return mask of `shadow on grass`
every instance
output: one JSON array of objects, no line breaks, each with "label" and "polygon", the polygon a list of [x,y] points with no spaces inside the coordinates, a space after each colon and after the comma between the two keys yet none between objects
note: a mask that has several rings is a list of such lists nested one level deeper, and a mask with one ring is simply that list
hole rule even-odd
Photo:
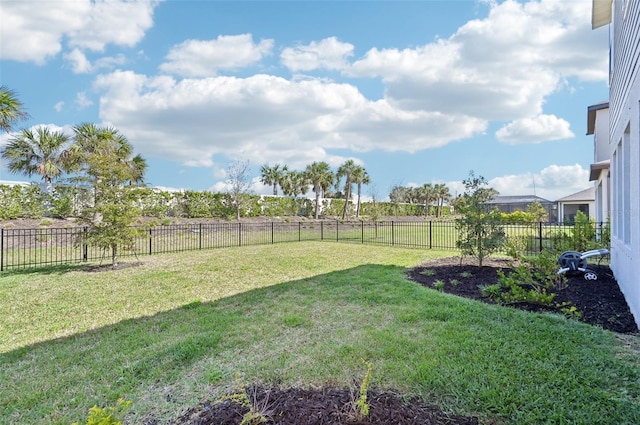
[{"label": "shadow on grass", "polygon": [[[220,350],[232,348],[239,343],[237,334],[254,321],[248,311],[261,306],[268,311],[277,309],[275,305],[264,306],[288,291],[299,289],[312,299],[323,295],[307,286],[313,282],[329,282],[323,288],[335,291],[338,287],[350,284],[342,276],[363,275],[372,276],[391,273],[401,277],[405,268],[393,266],[368,265],[351,269],[251,290],[212,302],[195,301],[172,310],[159,312],[151,316],[133,318],[88,331],[29,345],[0,354],[0,382],[9,383],[0,387],[0,417],[18,417],[15,423],[37,423],[37,419],[48,418],[45,422],[58,422],[61,417],[64,424],[78,419],[90,406],[113,403],[122,395],[142,396],[147,388],[161,382],[171,384],[196,363],[206,357],[215,356]],[[87,264],[10,271],[11,275],[32,274],[59,274],[86,269]],[[108,314],[106,307],[104,311],[95,311],[96,315]]]},{"label": "shadow on grass", "polygon": [[[231,383],[233,371],[219,364],[219,357],[233,357],[241,367],[262,369],[261,376],[298,373],[297,381],[336,383],[345,371],[329,371],[332,363],[360,362],[363,357],[376,359],[381,384],[387,388],[413,388],[413,395],[452,403],[456,408],[512,420],[521,416],[517,409],[562,415],[568,422],[580,423],[582,417],[596,417],[604,407],[614,423],[627,423],[638,403],[630,404],[624,396],[611,403],[611,394],[598,387],[603,382],[619,382],[623,377],[631,382],[624,389],[635,397],[638,387],[632,385],[634,375],[606,352],[607,334],[584,325],[466,300],[422,287],[405,279],[403,267],[370,264],[248,291],[212,302],[194,301],[172,310],[126,320],[89,331],[31,345],[0,354],[0,417],[11,418],[14,424],[81,422],[89,407],[112,405],[122,395],[134,401],[132,423],[146,423],[144,417],[152,412],[164,420],[202,400],[212,384]],[[582,394],[590,400],[587,407],[576,394]],[[517,423],[541,423],[535,419]],[[106,309],[95,315],[109,314]]]}]

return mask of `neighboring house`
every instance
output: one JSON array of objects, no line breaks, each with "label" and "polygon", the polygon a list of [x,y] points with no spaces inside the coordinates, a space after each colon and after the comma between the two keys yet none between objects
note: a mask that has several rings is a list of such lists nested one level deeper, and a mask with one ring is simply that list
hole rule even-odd
[{"label": "neighboring house", "polygon": [[507,213],[511,213],[515,211],[526,211],[528,206],[532,203],[537,201],[547,210],[548,216],[548,220],[554,223],[557,219],[557,208],[556,203],[534,195],[520,195],[518,196],[497,196],[492,200],[487,203],[496,207],[500,212]]},{"label": "neighboring house", "polygon": [[595,188],[592,187],[564,197],[557,200],[558,212],[558,222],[573,222],[578,211],[583,212],[588,217],[594,217],[595,209]]},{"label": "neighboring house", "polygon": [[594,162],[590,166],[590,175],[589,180],[595,182],[595,221],[601,223],[607,222],[611,214],[610,189],[609,128],[609,102],[602,102],[588,107],[587,128],[587,135],[594,135]]},{"label": "neighboring house", "polygon": [[0,186],[11,186],[9,187],[16,186],[20,186],[27,187],[32,185],[31,183],[22,181],[14,181],[4,180],[0,180]]},{"label": "neighboring house", "polygon": [[610,188],[611,250],[611,267],[637,323],[640,324],[640,275],[638,271],[640,264],[640,66],[640,0],[593,0],[592,28],[610,24],[610,56],[609,133],[608,156],[610,163],[611,184]]}]

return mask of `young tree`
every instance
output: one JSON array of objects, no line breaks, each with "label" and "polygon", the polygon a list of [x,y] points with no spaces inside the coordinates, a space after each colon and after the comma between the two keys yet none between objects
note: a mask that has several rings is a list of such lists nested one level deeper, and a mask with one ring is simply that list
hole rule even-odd
[{"label": "young tree", "polygon": [[61,175],[68,168],[65,159],[65,151],[68,146],[69,138],[61,132],[51,131],[46,127],[40,126],[33,131],[25,129],[21,130],[20,134],[11,138],[8,144],[1,149],[1,156],[9,161],[7,166],[12,173],[23,173],[30,177],[34,174],[40,175],[47,185],[47,190],[51,193],[53,180]]},{"label": "young tree", "polygon": [[548,221],[548,212],[541,203],[541,202],[537,200],[526,206],[526,212],[532,215],[534,221],[537,222]]},{"label": "young tree", "polygon": [[24,107],[21,101],[17,97],[14,91],[5,86],[0,86],[0,129],[7,133],[11,132],[14,124],[29,117],[29,115],[24,111]]},{"label": "young tree", "polygon": [[462,254],[474,256],[478,259],[479,267],[483,266],[483,259],[500,249],[504,242],[505,236],[500,212],[496,209],[491,209],[488,202],[497,196],[497,191],[487,186],[487,181],[481,176],[475,176],[474,172],[470,171],[468,178],[463,181],[465,192],[457,204],[457,210],[462,216],[455,221],[458,232],[458,239],[456,243]]},{"label": "young tree", "polygon": [[[137,200],[134,182],[143,182],[144,167],[139,167],[140,162],[144,162],[141,157],[136,162],[139,166],[133,166],[130,157],[132,147],[125,137],[114,129],[101,129],[96,127],[91,143],[73,146],[70,154],[76,168],[89,183],[94,191],[94,203],[82,210],[80,219],[88,228],[83,242],[111,251],[112,266],[117,267],[119,247],[132,246],[140,230],[133,227],[133,223],[140,217],[141,211],[135,201]],[[76,143],[85,142],[90,139],[77,139]]]},{"label": "young tree", "polygon": [[314,162],[307,166],[304,172],[306,176],[306,180],[312,185],[315,196],[315,211],[314,215],[315,219],[319,219],[319,206],[321,194],[324,196],[327,189],[332,186],[335,178],[334,173],[330,170],[330,166],[325,162]]},{"label": "young tree", "polygon": [[249,161],[247,160],[237,160],[229,165],[227,169],[227,180],[226,180],[228,187],[227,192],[234,207],[236,212],[236,220],[240,220],[241,215],[241,211],[246,205],[248,201],[248,194],[251,184],[250,178]]}]

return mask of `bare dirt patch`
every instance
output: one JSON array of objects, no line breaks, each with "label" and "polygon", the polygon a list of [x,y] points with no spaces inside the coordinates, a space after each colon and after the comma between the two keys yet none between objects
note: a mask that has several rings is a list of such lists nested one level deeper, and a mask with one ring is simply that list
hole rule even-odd
[{"label": "bare dirt patch", "polygon": [[[333,388],[313,389],[290,388],[286,389],[268,388],[252,388],[247,390],[248,399],[261,408],[260,410],[266,420],[265,424],[292,425],[390,425],[479,425],[478,418],[453,415],[447,414],[436,406],[426,404],[416,399],[405,399],[393,393],[372,391],[368,393],[369,414],[364,417],[357,417],[354,410],[353,395],[350,390]],[[239,425],[250,409],[236,402],[228,400],[215,404],[205,403],[191,410],[174,422],[175,425]]]}]

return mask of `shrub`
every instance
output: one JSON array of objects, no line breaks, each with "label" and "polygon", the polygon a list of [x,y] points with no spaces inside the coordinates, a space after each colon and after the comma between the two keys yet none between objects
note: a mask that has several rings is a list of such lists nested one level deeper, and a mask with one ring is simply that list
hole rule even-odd
[{"label": "shrub", "polygon": [[[96,406],[92,407],[89,411],[89,415],[86,422],[86,425],[122,425],[122,420],[120,419],[125,411],[129,408],[132,402],[121,398],[117,401],[117,405],[113,407],[100,408]],[[77,421],[71,425],[80,425]]]}]

